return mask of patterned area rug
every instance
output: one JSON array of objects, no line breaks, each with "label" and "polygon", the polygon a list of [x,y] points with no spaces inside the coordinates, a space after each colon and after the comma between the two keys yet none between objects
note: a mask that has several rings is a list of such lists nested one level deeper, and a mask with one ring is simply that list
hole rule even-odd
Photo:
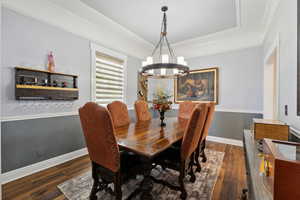
[{"label": "patterned area rug", "polygon": [[[196,173],[196,183],[190,183],[186,178],[185,184],[188,195],[187,199],[194,200],[210,200],[216,182],[219,174],[220,168],[222,165],[224,153],[215,151],[207,150],[206,153],[208,159],[206,163],[202,163],[202,169],[201,173]],[[92,185],[91,171],[80,176],[67,181],[57,186],[69,200],[88,200],[88,199]],[[180,192],[172,190],[165,186],[158,184],[154,183],[152,193],[156,200],[169,200],[180,199]],[[163,170],[159,167],[152,170],[152,176],[153,176],[159,179],[167,180],[171,184],[177,183],[178,172],[171,170]],[[126,199],[132,192],[136,190],[143,178],[142,175],[136,179],[130,181],[122,186],[123,195],[123,199]],[[111,200],[115,199],[111,195],[104,192],[98,192],[98,199],[105,200]],[[136,196],[134,199],[138,200],[140,196]]]}]

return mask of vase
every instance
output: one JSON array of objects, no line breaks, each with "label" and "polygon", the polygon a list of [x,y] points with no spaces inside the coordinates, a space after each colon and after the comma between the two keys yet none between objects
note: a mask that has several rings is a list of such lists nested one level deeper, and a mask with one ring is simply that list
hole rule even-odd
[{"label": "vase", "polygon": [[164,122],[165,116],[164,118],[165,112],[165,110],[161,110],[160,112],[159,110],[161,123],[160,126],[162,127],[166,126],[166,123]]}]

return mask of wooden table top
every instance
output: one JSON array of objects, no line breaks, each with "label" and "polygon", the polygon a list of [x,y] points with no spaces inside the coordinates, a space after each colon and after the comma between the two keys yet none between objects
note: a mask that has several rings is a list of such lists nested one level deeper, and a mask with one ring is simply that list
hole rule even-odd
[{"label": "wooden table top", "polygon": [[118,143],[121,148],[129,150],[141,155],[151,158],[163,151],[175,143],[183,138],[184,130],[187,124],[187,120],[180,120],[176,117],[170,118],[169,117],[165,119],[166,127],[160,127],[160,119],[153,119],[147,122],[142,122],[132,123],[128,126],[121,127],[116,129],[116,138]]}]

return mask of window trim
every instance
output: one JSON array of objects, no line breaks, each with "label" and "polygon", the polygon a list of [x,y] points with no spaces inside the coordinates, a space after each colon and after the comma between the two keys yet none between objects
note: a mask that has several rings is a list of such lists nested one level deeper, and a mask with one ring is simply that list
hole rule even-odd
[{"label": "window trim", "polygon": [[[90,43],[91,51],[91,91],[90,100],[93,102],[97,101],[96,100],[96,79],[95,81],[96,73],[96,51],[116,58],[124,61],[123,70],[124,74],[123,79],[123,102],[126,103],[127,101],[127,95],[126,97],[127,91],[127,56],[123,54],[117,52],[107,48],[105,48],[94,43]],[[101,104],[99,105],[105,106],[108,104]]]}]

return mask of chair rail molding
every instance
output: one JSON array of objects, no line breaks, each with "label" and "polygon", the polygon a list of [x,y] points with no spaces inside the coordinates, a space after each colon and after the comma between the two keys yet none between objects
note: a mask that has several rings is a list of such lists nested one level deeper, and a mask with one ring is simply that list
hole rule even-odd
[{"label": "chair rail molding", "polygon": [[[72,111],[74,112],[69,112],[51,113],[47,113],[31,115],[13,116],[5,116],[1,118],[1,122],[18,121],[35,119],[48,118],[58,117],[71,116],[76,116],[78,115],[78,111]],[[233,109],[218,109],[217,107],[216,112],[226,112],[237,113],[256,114],[263,114],[263,111],[259,110],[251,110]],[[128,107],[128,110],[134,110],[134,108],[135,107],[132,106]],[[174,107],[174,109],[178,109],[178,107]]]},{"label": "chair rail molding", "polygon": [[73,111],[75,112],[70,112],[52,113],[47,113],[31,115],[13,116],[2,117],[1,120],[1,122],[17,121],[26,120],[34,119],[47,118],[58,117],[69,116],[78,115],[78,111]]}]

